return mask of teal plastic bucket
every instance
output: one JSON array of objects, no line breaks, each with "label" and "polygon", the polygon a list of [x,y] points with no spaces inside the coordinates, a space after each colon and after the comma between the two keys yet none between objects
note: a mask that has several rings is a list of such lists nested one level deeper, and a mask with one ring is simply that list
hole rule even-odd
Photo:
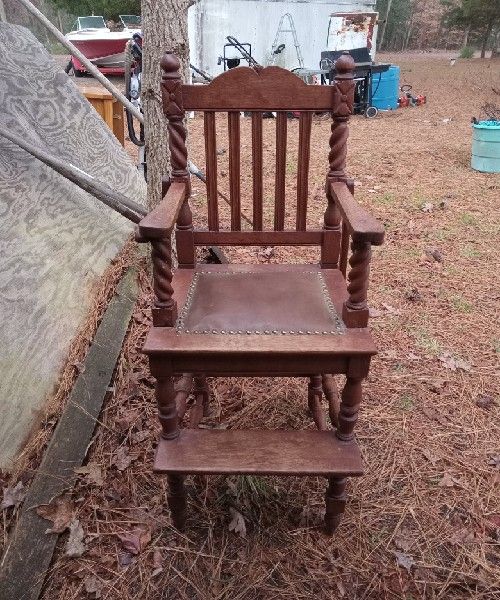
[{"label": "teal plastic bucket", "polygon": [[473,125],[473,133],[472,150],[471,167],[476,170],[487,173],[500,173],[500,121],[481,121]]},{"label": "teal plastic bucket", "polygon": [[373,74],[372,81],[372,105],[380,110],[393,110],[398,108],[399,87],[400,71],[400,67],[396,65],[391,65],[387,71]]}]

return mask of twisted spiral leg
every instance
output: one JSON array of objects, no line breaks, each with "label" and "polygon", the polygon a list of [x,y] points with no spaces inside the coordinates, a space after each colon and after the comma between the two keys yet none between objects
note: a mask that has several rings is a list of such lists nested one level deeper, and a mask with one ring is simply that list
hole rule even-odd
[{"label": "twisted spiral leg", "polygon": [[364,242],[353,241],[351,244],[352,253],[349,262],[350,268],[348,276],[348,282],[347,290],[349,294],[349,298],[346,303],[348,307],[354,310],[360,310],[366,308],[367,295],[371,253],[371,244]]},{"label": "twisted spiral leg", "polygon": [[187,151],[186,142],[187,132],[183,120],[184,114],[177,116],[169,116],[168,132],[169,134],[169,147],[171,155],[172,177],[173,179],[188,178],[187,161]]},{"label": "twisted spiral leg", "polygon": [[164,239],[152,241],[153,286],[155,297],[153,311],[153,322],[155,326],[173,326],[177,318],[177,306],[173,296],[174,290],[172,286],[172,259],[171,244],[169,239]]},{"label": "twisted spiral leg", "polygon": [[332,121],[331,130],[331,135],[329,140],[330,150],[328,158],[329,162],[329,168],[328,179],[345,179],[346,175],[345,170],[347,154],[348,126],[348,117],[337,117]]}]

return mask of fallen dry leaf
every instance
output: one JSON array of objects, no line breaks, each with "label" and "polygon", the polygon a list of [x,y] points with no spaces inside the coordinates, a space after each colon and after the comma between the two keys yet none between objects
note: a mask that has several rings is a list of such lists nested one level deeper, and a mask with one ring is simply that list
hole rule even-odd
[{"label": "fallen dry leaf", "polygon": [[131,531],[119,534],[116,534],[122,543],[123,549],[133,555],[139,554],[147,545],[151,539],[151,532],[149,528],[146,529],[142,528],[137,528]]},{"label": "fallen dry leaf", "polygon": [[438,250],[434,248],[426,248],[424,251],[424,259],[428,261],[435,261],[441,264],[444,260],[442,253]]},{"label": "fallen dry leaf", "polygon": [[86,550],[86,547],[83,541],[84,537],[84,531],[78,519],[73,519],[69,526],[69,536],[66,545],[65,552],[65,556],[73,558],[81,557]]},{"label": "fallen dry leaf", "polygon": [[258,251],[258,258],[263,261],[268,261],[274,256],[275,252],[274,247],[266,247]]},{"label": "fallen dry leaf", "polygon": [[84,578],[83,583],[85,590],[87,594],[94,594],[94,598],[98,599],[102,597],[102,591],[105,583],[94,575],[89,575]]},{"label": "fallen dry leaf", "polygon": [[26,490],[21,480],[13,487],[7,487],[3,489],[3,500],[0,506],[0,510],[4,510],[10,507],[14,507],[19,505],[24,499],[26,495]]},{"label": "fallen dry leaf", "polygon": [[487,464],[490,466],[494,466],[496,469],[500,469],[500,454],[490,456]]},{"label": "fallen dry leaf", "polygon": [[443,475],[442,479],[438,482],[438,486],[441,487],[449,487],[449,488],[457,486],[461,487],[460,481],[453,477],[449,472],[445,472]]},{"label": "fallen dry leaf", "polygon": [[459,529],[452,534],[449,539],[452,543],[460,545],[475,543],[476,539],[474,532],[471,531],[465,527]]},{"label": "fallen dry leaf", "polygon": [[401,310],[397,309],[386,303],[382,303],[383,308],[390,314],[399,315],[401,314]]},{"label": "fallen dry leaf", "polygon": [[487,410],[489,410],[491,407],[496,405],[496,401],[495,400],[492,396],[486,394],[482,394],[477,397],[475,402],[478,407]]},{"label": "fallen dry leaf", "polygon": [[393,542],[396,547],[404,552],[408,552],[413,545],[413,541],[411,538],[411,533],[407,529],[403,528],[398,531],[398,533],[393,537]]},{"label": "fallen dry leaf", "polygon": [[439,359],[447,369],[454,371],[460,370],[469,372],[471,369],[471,365],[466,361],[462,359],[458,359],[453,357],[450,353],[445,353],[439,357]]},{"label": "fallen dry leaf", "polygon": [[421,451],[425,458],[434,466],[436,466],[436,465],[439,460],[431,451],[425,448],[424,447]]},{"label": "fallen dry leaf", "polygon": [[84,373],[86,368],[83,362],[76,362],[71,365],[77,370],[77,372],[80,374]]},{"label": "fallen dry leaf", "polygon": [[231,519],[228,527],[229,531],[233,531],[239,535],[244,538],[246,537],[246,527],[244,518],[242,514],[238,511],[232,507],[229,508]]},{"label": "fallen dry leaf", "polygon": [[36,507],[37,514],[43,518],[53,522],[52,528],[48,528],[45,533],[61,533],[67,529],[73,519],[75,510],[72,500],[63,495],[55,498],[48,504],[43,504]]},{"label": "fallen dry leaf", "polygon": [[131,463],[134,459],[129,453],[128,447],[122,446],[115,452],[112,464],[116,466],[119,471],[125,470]]},{"label": "fallen dry leaf", "polygon": [[411,302],[420,302],[422,301],[422,297],[418,289],[416,288],[412,288],[412,289],[405,292],[404,295],[405,299]]},{"label": "fallen dry leaf", "polygon": [[409,574],[412,568],[415,564],[413,557],[409,554],[402,552],[394,551],[396,558],[397,565],[401,567],[406,569]]},{"label": "fallen dry leaf", "polygon": [[122,411],[116,419],[115,422],[116,427],[121,431],[126,431],[131,428],[138,419],[140,415],[138,410],[132,410]]},{"label": "fallen dry leaf", "polygon": [[120,552],[118,556],[118,562],[121,567],[126,567],[131,564],[133,559],[133,555],[129,552]]},{"label": "fallen dry leaf", "polygon": [[432,212],[434,208],[434,204],[430,202],[427,202],[422,205],[421,210],[424,212],[428,212],[428,213]]},{"label": "fallen dry leaf", "polygon": [[163,571],[163,558],[161,553],[157,548],[153,553],[153,565],[154,569],[152,573],[152,577],[156,576],[157,575]]},{"label": "fallen dry leaf", "polygon": [[424,406],[422,409],[422,413],[430,419],[436,421],[440,424],[444,426],[448,426],[448,421],[447,417],[432,407],[428,407]]},{"label": "fallen dry leaf", "polygon": [[101,466],[96,463],[90,463],[84,466],[74,469],[74,472],[77,474],[86,475],[85,480],[88,483],[94,484],[98,486],[104,485],[104,481]]}]

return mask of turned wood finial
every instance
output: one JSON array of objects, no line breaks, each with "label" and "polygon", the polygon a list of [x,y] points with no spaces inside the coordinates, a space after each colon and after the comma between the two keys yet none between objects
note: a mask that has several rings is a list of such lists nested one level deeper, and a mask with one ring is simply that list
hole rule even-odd
[{"label": "turned wood finial", "polygon": [[337,74],[335,79],[352,79],[355,66],[354,60],[348,51],[344,51],[340,57],[336,60],[335,65],[335,69]]},{"label": "turned wood finial", "polygon": [[164,55],[160,62],[161,67],[163,72],[162,77],[162,95],[163,109],[168,121],[168,142],[171,155],[172,181],[187,180],[189,179],[186,142],[187,132],[184,123],[185,112],[183,107],[182,94],[182,80],[180,70],[181,65],[179,59],[174,53],[167,51]]}]

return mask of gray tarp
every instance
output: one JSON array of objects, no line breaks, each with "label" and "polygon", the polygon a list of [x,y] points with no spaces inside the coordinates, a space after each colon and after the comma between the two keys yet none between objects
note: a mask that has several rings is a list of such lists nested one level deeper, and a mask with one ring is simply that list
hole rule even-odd
[{"label": "gray tarp", "polygon": [[[120,248],[133,228],[131,224],[40,162],[0,136],[0,467],[7,468],[25,440],[47,398],[52,393],[72,340],[89,308],[92,286]],[[145,185],[126,153],[104,122],[81,94],[73,82],[27,29],[0,22],[0,128],[19,134],[34,144],[82,169],[138,202],[145,203]]]}]

